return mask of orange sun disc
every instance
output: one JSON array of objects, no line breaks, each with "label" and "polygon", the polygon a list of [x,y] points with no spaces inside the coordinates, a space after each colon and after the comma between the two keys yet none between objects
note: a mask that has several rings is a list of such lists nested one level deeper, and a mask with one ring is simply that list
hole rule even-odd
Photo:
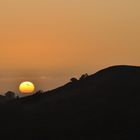
[{"label": "orange sun disc", "polygon": [[22,82],[19,87],[19,91],[22,93],[30,93],[34,92],[35,88],[34,84],[32,82],[26,81],[24,82]]}]

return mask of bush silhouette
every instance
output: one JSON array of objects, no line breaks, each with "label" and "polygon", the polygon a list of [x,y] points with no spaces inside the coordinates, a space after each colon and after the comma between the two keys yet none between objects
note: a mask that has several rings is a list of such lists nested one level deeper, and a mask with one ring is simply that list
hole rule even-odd
[{"label": "bush silhouette", "polygon": [[71,78],[70,81],[72,82],[76,82],[79,81],[75,78]]},{"label": "bush silhouette", "polygon": [[34,94],[43,94],[44,93],[43,90],[39,90]]}]

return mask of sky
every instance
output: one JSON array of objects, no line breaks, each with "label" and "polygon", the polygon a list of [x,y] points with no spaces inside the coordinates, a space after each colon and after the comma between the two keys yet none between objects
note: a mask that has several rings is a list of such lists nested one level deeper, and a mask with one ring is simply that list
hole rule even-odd
[{"label": "sky", "polygon": [[91,74],[103,68],[114,65],[140,65],[140,7],[140,0],[63,0],[1,0],[0,3],[0,86],[0,94],[2,94],[9,90],[14,91],[18,93],[18,85],[23,81],[30,81],[34,82],[36,86],[36,90],[42,89],[43,90],[49,90],[65,84],[72,77],[80,77],[83,73],[87,73]]}]

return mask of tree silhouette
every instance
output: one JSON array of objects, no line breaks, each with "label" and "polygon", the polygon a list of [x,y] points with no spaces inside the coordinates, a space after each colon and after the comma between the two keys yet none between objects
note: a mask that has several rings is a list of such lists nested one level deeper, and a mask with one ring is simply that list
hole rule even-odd
[{"label": "tree silhouette", "polygon": [[13,100],[15,97],[15,93],[11,91],[7,91],[9,92],[5,93],[5,96],[7,100]]},{"label": "tree silhouette", "polygon": [[88,74],[86,74],[88,73],[84,74],[78,79],[81,80],[82,80],[88,77]]}]

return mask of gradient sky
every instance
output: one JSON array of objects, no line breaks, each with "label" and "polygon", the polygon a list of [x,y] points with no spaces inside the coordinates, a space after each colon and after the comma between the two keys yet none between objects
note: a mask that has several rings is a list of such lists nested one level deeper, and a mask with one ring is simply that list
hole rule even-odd
[{"label": "gradient sky", "polygon": [[87,73],[91,74],[98,70],[111,65],[121,64],[136,65],[140,65],[140,0],[1,0],[0,3],[0,86],[0,93],[2,94],[8,90],[12,90],[18,92],[18,86],[21,81],[29,80],[35,83],[38,89],[49,90],[65,83],[73,76],[78,77],[83,73]]}]

